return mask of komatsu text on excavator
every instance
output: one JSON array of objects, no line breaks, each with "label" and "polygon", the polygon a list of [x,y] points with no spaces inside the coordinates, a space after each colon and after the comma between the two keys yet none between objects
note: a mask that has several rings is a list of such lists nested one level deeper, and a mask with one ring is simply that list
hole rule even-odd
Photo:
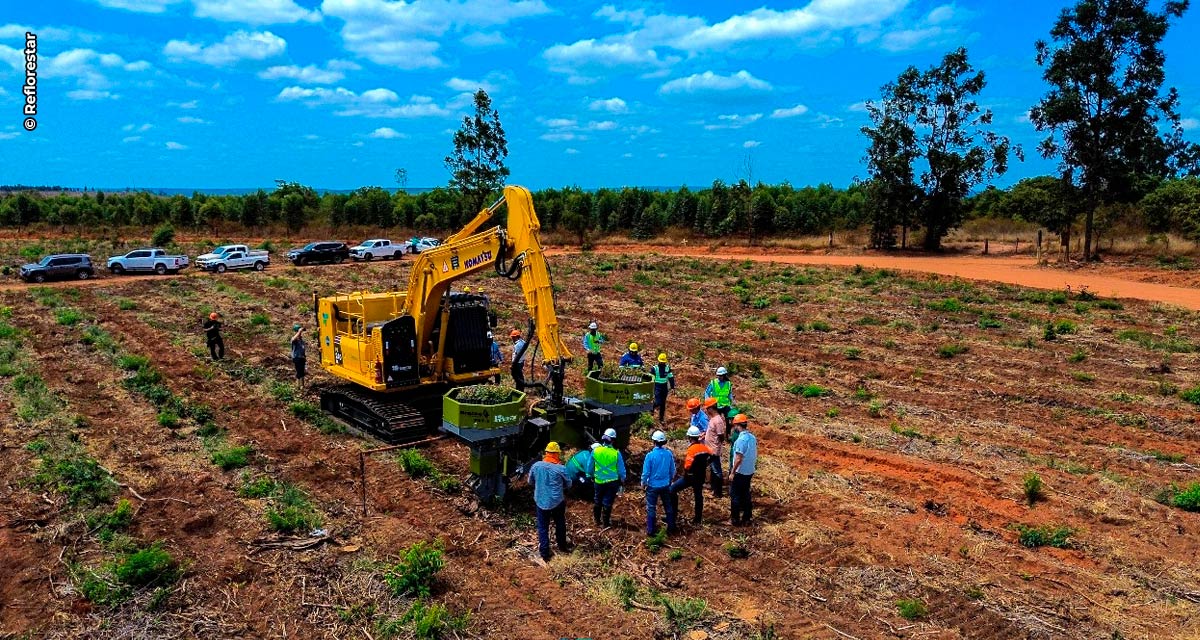
[{"label": "komatsu text on excavator", "polygon": [[[650,406],[638,401],[614,406],[609,398],[581,399],[564,396],[563,378],[571,357],[562,340],[557,321],[551,275],[539,239],[539,224],[528,189],[507,185],[500,200],[480,212],[472,221],[437,247],[418,254],[412,266],[406,292],[360,292],[313,299],[322,368],[347,382],[322,391],[321,408],[357,429],[389,442],[414,441],[439,427],[471,446],[474,489],[484,499],[504,495],[505,479],[538,454],[549,439],[586,447],[604,428],[618,428],[621,444],[627,440],[629,427]],[[540,392],[544,398],[522,414],[518,424],[499,429],[460,429],[442,422],[444,394],[458,387],[483,383],[502,372],[491,364],[491,341],[487,335],[497,322],[486,295],[452,290],[454,281],[490,269],[521,286],[530,316],[525,344],[537,343],[546,376],[527,386]],[[506,224],[481,230],[506,205]]]}]

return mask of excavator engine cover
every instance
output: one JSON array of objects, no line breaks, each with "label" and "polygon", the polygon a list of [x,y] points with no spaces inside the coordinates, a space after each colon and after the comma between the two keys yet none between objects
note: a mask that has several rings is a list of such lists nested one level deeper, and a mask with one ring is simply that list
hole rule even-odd
[{"label": "excavator engine cover", "polygon": [[488,301],[485,296],[459,293],[453,293],[450,298],[449,305],[450,315],[447,339],[446,356],[453,359],[454,373],[459,374],[491,369],[491,341],[486,337],[489,330]]},{"label": "excavator engine cover", "polygon": [[388,389],[415,385],[420,382],[416,344],[415,322],[413,316],[402,316],[384,324],[380,329],[383,349],[384,381]]}]

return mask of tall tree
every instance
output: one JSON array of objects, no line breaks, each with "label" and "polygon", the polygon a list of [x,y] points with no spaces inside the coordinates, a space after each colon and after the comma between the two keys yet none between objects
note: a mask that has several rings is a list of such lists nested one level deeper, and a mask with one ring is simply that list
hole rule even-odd
[{"label": "tall tree", "polygon": [[1179,18],[1188,8],[1189,0],[1169,0],[1158,14],[1148,8],[1149,0],[1081,0],[1074,6],[1063,10],[1050,33],[1053,43],[1036,42],[1037,63],[1045,68],[1042,76],[1052,88],[1029,114],[1038,130],[1049,133],[1038,149],[1047,158],[1060,157],[1063,178],[1078,186],[1085,205],[1084,259],[1094,259],[1092,248],[1095,212],[1103,204],[1135,201],[1155,186],[1153,179],[1173,174],[1190,150],[1182,138],[1176,89],[1163,90],[1165,56],[1159,47],[1172,18]]},{"label": "tall tree", "polygon": [[508,153],[506,136],[496,110],[492,108],[492,102],[486,91],[479,89],[474,96],[475,114],[464,118],[460,127],[453,137],[454,150],[451,155],[444,158],[444,164],[451,174],[450,186],[458,191],[465,215],[472,216],[482,209],[490,194],[501,188],[511,171],[503,164]]},{"label": "tall tree", "polygon": [[[924,246],[927,250],[939,249],[943,237],[961,222],[965,211],[964,200],[973,188],[1007,171],[1010,152],[1022,158],[1019,146],[1014,148],[1009,139],[990,130],[993,113],[977,104],[976,97],[986,85],[985,74],[971,66],[965,47],[946,54],[941,63],[921,72],[910,66],[895,81],[883,87],[882,105],[868,104],[873,126],[862,129],[872,143],[867,154],[875,182],[882,182],[881,188],[869,190],[891,206],[898,205],[915,175],[920,171],[919,218],[925,229]],[[902,168],[906,160],[911,170]],[[896,212],[903,216],[905,207]]]},{"label": "tall tree", "polygon": [[303,196],[297,193],[290,193],[283,198],[283,214],[285,223],[289,232],[296,233],[303,227],[305,220],[305,204]]}]

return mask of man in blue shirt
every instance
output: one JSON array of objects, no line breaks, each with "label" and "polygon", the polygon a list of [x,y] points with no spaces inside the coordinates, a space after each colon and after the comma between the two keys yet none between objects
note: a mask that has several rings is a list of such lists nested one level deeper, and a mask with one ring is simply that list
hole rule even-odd
[{"label": "man in blue shirt", "polygon": [[512,361],[510,372],[514,381],[514,387],[520,390],[524,390],[525,382],[523,371],[525,360],[526,341],[522,337],[521,332],[517,329],[513,329],[510,333],[510,338],[514,341]]},{"label": "man in blue shirt", "polygon": [[576,498],[594,502],[594,487],[593,480],[589,472],[592,459],[592,451],[599,447],[600,443],[592,443],[589,448],[582,449],[573,455],[566,464],[566,470],[573,483],[571,491]]},{"label": "man in blue shirt", "polygon": [[700,399],[696,398],[692,398],[687,401],[687,408],[691,413],[690,426],[696,426],[700,433],[707,431],[709,423],[706,412],[702,410],[702,403]]},{"label": "man in blue shirt", "polygon": [[675,474],[675,460],[671,451],[665,448],[666,436],[661,430],[656,430],[651,437],[655,447],[645,456],[642,472],[641,483],[645,490],[647,510],[647,536],[654,536],[656,527],[656,505],[661,500],[665,509],[667,531],[670,535],[676,532],[676,503],[670,490],[670,486]]},{"label": "man in blue shirt", "polygon": [[[502,364],[503,358],[500,348],[491,331],[487,332],[487,337],[491,344],[491,351],[490,362],[493,367],[498,367]],[[501,383],[501,377],[498,373],[495,377],[495,382],[497,385]]]},{"label": "man in blue shirt", "polygon": [[618,364],[621,367],[642,367],[644,364],[639,352],[639,346],[635,341],[629,344],[627,353],[623,354]]},{"label": "man in blue shirt", "polygon": [[593,321],[588,325],[588,332],[584,334],[582,342],[587,355],[587,371],[603,368],[603,358],[601,352],[601,346],[605,341],[604,337],[598,333],[598,324]]},{"label": "man in blue shirt", "polygon": [[533,464],[529,471],[527,482],[534,487],[534,497],[537,513],[537,524],[540,555],[543,561],[549,561],[551,556],[549,540],[549,521],[554,521],[556,542],[560,551],[569,552],[570,548],[567,543],[565,517],[566,490],[570,487],[571,480],[561,462],[561,449],[557,442],[548,442],[543,460]]},{"label": "man in blue shirt", "polygon": [[748,429],[749,423],[745,414],[739,414],[733,419],[732,428],[738,435],[733,447],[734,459],[729,473],[731,506],[731,524],[735,526],[749,525],[751,517],[751,479],[756,470],[757,456],[757,439]]}]

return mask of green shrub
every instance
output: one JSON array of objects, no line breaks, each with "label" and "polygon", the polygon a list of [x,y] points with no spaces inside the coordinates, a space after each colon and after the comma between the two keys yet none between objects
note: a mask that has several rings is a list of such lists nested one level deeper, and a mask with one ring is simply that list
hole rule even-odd
[{"label": "green shrub", "polygon": [[397,454],[397,461],[402,469],[412,477],[417,478],[427,477],[431,476],[437,472],[436,466],[419,451],[412,449],[401,449]]},{"label": "green shrub", "polygon": [[1180,397],[1187,402],[1200,406],[1200,385],[1199,385],[1187,390],[1180,392]]},{"label": "green shrub", "polygon": [[931,303],[927,306],[933,310],[947,312],[959,312],[964,310],[965,306],[956,298],[952,298],[954,297]]},{"label": "green shrub", "polygon": [[270,325],[270,317],[264,313],[253,313],[250,318],[250,324],[257,327]]},{"label": "green shrub", "polygon": [[814,398],[829,395],[830,391],[818,385],[814,384],[801,385],[795,384],[789,384],[785,389],[790,393],[807,398]]},{"label": "green shrub", "polygon": [[1045,498],[1044,485],[1042,480],[1037,473],[1031,472],[1025,475],[1023,479],[1023,492],[1030,507],[1034,506],[1036,502]]},{"label": "green shrub", "polygon": [[809,324],[809,328],[814,331],[823,332],[829,332],[832,330],[830,325],[826,321],[816,320],[818,321],[813,321]]},{"label": "green shrub", "polygon": [[277,491],[271,500],[271,505],[267,508],[266,516],[270,525],[274,530],[285,533],[307,532],[321,525],[322,518],[313,508],[304,492],[297,487],[289,483],[282,483],[277,486]]},{"label": "green shrub", "polygon": [[238,491],[239,496],[247,498],[257,499],[267,497],[274,493],[276,489],[276,483],[271,477],[263,475],[255,478],[248,472],[243,472],[242,479],[242,484]]},{"label": "green shrub", "polygon": [[222,448],[212,452],[210,459],[213,464],[227,471],[232,469],[244,467],[249,464],[248,459],[253,450],[251,446],[247,445],[241,445]]},{"label": "green shrub", "polygon": [[980,318],[977,325],[982,329],[998,329],[1003,328],[1003,323],[1002,323],[990,314],[985,313]]},{"label": "green shrub", "polygon": [[165,247],[172,244],[175,238],[175,228],[168,222],[155,229],[151,241],[152,245],[159,247]]},{"label": "green shrub", "polygon": [[111,537],[111,532],[127,528],[132,521],[133,515],[133,508],[131,502],[125,499],[119,499],[112,511],[99,515],[93,515],[87,519],[87,523],[90,528],[99,530],[98,534],[103,538],[107,536]]},{"label": "green shrub", "polygon": [[294,385],[280,381],[273,381],[270,385],[269,390],[270,394],[278,401],[286,403],[292,403],[295,399],[295,389]]},{"label": "green shrub", "polygon": [[33,481],[37,485],[50,488],[64,495],[72,505],[87,507],[110,502],[117,494],[117,485],[109,473],[102,468],[97,461],[78,451],[69,451],[62,454],[48,454],[41,459]]},{"label": "green shrub", "polygon": [[707,602],[703,599],[697,598],[673,598],[664,594],[660,594],[657,599],[663,610],[664,619],[676,632],[682,632],[700,625],[708,616]]},{"label": "green shrub", "polygon": [[1080,371],[1072,371],[1071,376],[1076,380],[1080,382],[1091,382],[1095,380],[1096,376],[1092,374],[1086,372]]},{"label": "green shrub", "polygon": [[912,621],[922,619],[928,616],[929,611],[926,605],[920,599],[901,599],[896,602],[899,615],[906,620]]},{"label": "green shrub", "polygon": [[419,598],[428,597],[431,593],[437,573],[445,566],[445,562],[440,542],[431,543],[420,541],[408,547],[402,554],[400,561],[394,565],[382,576],[396,596],[410,595]]},{"label": "green shrub", "polygon": [[1172,501],[1173,506],[1184,510],[1193,512],[1200,511],[1200,482],[1193,482],[1175,495]]},{"label": "green shrub", "polygon": [[870,417],[876,418],[881,417],[884,406],[882,402],[878,400],[871,400],[868,405],[867,412]]},{"label": "green shrub", "polygon": [[[492,405],[505,403],[511,401],[515,393],[513,389],[505,386],[480,384],[459,388],[454,397],[458,401],[462,403]],[[607,373],[612,376],[626,375],[623,367],[620,371],[612,370]]]},{"label": "green shrub", "polygon": [[177,427],[180,420],[179,416],[168,410],[160,412],[157,416],[157,420],[160,425],[169,429],[173,429]]},{"label": "green shrub", "polygon": [[942,358],[951,358],[968,351],[968,347],[967,346],[955,343],[939,346],[937,351],[937,355]]},{"label": "green shrub", "polygon": [[1045,525],[1035,527],[1017,523],[1012,526],[1018,533],[1018,540],[1021,545],[1030,548],[1035,548],[1043,546],[1049,546],[1057,548],[1069,548],[1073,546],[1071,539],[1075,532],[1070,527]]},{"label": "green shrub", "polygon": [[136,310],[138,306],[136,302],[132,300],[123,298],[118,301],[118,308],[123,311],[127,311]]},{"label": "green shrub", "polygon": [[1071,363],[1077,363],[1082,362],[1087,359],[1088,355],[1087,352],[1080,348],[1081,349],[1076,349],[1068,359]]},{"label": "green shrub", "polygon": [[1101,309],[1108,310],[1123,310],[1123,305],[1115,300],[1101,300],[1097,302],[1096,306]]},{"label": "green shrub", "polygon": [[[148,368],[150,362],[148,357],[137,355],[130,354],[121,356],[117,360],[117,366],[122,369],[128,371],[138,371]],[[154,382],[158,382],[157,378]]]},{"label": "green shrub", "polygon": [[678,561],[682,559],[684,554],[682,550],[678,549],[674,549],[669,552],[668,557],[669,561]]},{"label": "green shrub", "polygon": [[750,554],[747,544],[747,540],[745,536],[737,536],[736,538],[728,542],[724,545],[724,549],[731,558],[738,559],[747,558]]},{"label": "green shrub", "polygon": [[313,425],[323,434],[339,433],[345,430],[342,424],[332,419],[323,413],[319,406],[305,401],[296,401],[289,404],[289,409],[293,415]]},{"label": "green shrub", "polygon": [[853,347],[845,349],[845,357],[850,360],[856,360],[861,359],[861,355],[862,351],[858,348]]},{"label": "green shrub", "polygon": [[84,319],[83,313],[74,309],[61,309],[56,314],[56,320],[58,324],[66,326],[74,326]]},{"label": "green shrub", "polygon": [[654,535],[647,537],[644,543],[647,549],[651,553],[656,553],[667,543],[667,533],[665,527],[656,532]]},{"label": "green shrub", "polygon": [[437,603],[426,605],[423,600],[419,599],[412,604],[410,608],[401,619],[402,623],[408,626],[414,637],[418,640],[440,640],[449,634],[464,631],[469,623],[469,612],[465,612],[458,616],[453,616],[444,605]]},{"label": "green shrub", "polygon": [[179,576],[178,564],[169,553],[161,548],[161,543],[156,543],[149,547],[141,549],[127,555],[118,561],[114,567],[114,576],[122,583],[137,587],[152,585],[164,585],[173,583]]}]

